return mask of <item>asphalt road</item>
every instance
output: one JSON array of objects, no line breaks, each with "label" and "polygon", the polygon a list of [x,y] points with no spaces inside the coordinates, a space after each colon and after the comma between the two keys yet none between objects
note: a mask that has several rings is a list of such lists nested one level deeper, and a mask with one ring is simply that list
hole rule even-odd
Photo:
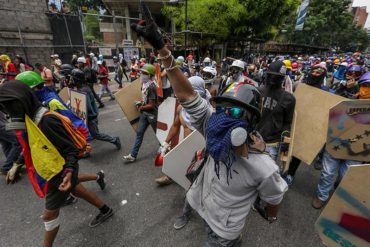
[{"label": "asphalt road", "polygon": [[[54,246],[59,247],[129,247],[174,246],[179,247],[202,246],[206,236],[201,218],[194,212],[188,225],[181,230],[175,230],[172,225],[182,208],[185,192],[181,187],[175,184],[165,187],[158,187],[153,179],[161,175],[161,170],[155,167],[153,161],[159,145],[152,130],[148,129],[136,163],[124,164],[121,158],[123,154],[129,153],[135,139],[135,134],[116,102],[107,100],[105,108],[101,109],[99,119],[101,132],[120,137],[123,149],[118,152],[112,144],[97,141],[93,141],[93,152],[91,158],[80,161],[80,173],[94,173],[104,169],[108,185],[105,190],[101,192],[96,182],[86,182],[85,186],[99,195],[115,212],[114,216],[102,225],[92,229],[88,227],[88,223],[98,212],[95,208],[81,200],[71,206],[66,207],[61,210],[61,227]],[[316,247],[323,246],[313,224],[321,212],[312,208],[310,204],[317,184],[319,172],[305,165],[301,165],[297,173],[295,182],[286,195],[282,204],[277,223],[269,224],[253,211],[247,217],[242,246],[249,247],[262,247],[295,246]],[[0,247],[34,247],[41,246],[44,227],[41,217],[44,206],[44,201],[36,196],[25,174],[17,184],[11,185],[6,185],[4,176],[0,176]],[[1,151],[0,158],[1,163],[4,159]],[[121,203],[126,200],[126,204]]]}]

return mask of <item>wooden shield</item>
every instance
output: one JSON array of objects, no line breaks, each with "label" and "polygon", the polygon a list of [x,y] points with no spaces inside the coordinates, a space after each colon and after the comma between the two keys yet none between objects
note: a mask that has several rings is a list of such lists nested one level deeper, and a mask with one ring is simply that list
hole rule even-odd
[{"label": "wooden shield", "polygon": [[140,114],[135,104],[135,102],[141,100],[142,96],[141,91],[141,84],[139,79],[137,79],[127,86],[120,90],[116,93],[115,94],[116,101],[117,101],[125,115],[127,119],[135,131],[137,130]]},{"label": "wooden shield", "polygon": [[332,156],[338,159],[353,160],[363,161],[367,162],[370,161],[370,100],[348,100],[340,103],[332,108],[331,107],[329,118],[329,125],[327,135],[327,142],[326,149]]},{"label": "wooden shield", "polygon": [[370,185],[370,165],[358,165],[350,167],[343,179],[318,219],[315,224],[315,227],[319,234],[321,239],[327,246],[331,247],[338,246],[359,247],[370,246],[370,195],[369,191]]},{"label": "wooden shield", "polygon": [[173,149],[168,152],[164,157],[162,172],[172,178],[172,179],[186,190],[191,186],[190,182],[185,176],[187,169],[191,163],[193,157],[196,151],[200,150],[204,148],[206,143],[204,138],[198,131],[194,131],[188,136],[180,143]]},{"label": "wooden shield", "polygon": [[294,137],[292,141],[293,145],[293,156],[297,157],[307,164],[311,164],[326,142],[327,129],[328,129],[329,110],[334,106],[345,99],[345,98],[327,92],[304,84],[300,84],[293,95],[296,97],[296,108],[295,110],[297,114],[293,129],[294,133],[290,136]]}]

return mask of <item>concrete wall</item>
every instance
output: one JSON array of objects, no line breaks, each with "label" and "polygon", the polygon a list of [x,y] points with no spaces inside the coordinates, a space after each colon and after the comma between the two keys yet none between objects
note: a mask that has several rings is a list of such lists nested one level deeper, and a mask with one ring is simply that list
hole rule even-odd
[{"label": "concrete wall", "polygon": [[[30,64],[34,64],[40,62],[49,65],[50,63],[50,56],[53,52],[52,46],[53,44],[53,38],[48,18],[44,13],[47,11],[46,0],[0,0],[0,15],[3,23],[0,26],[0,54],[6,53],[13,59],[17,53],[25,58],[27,57]],[[22,47],[21,37],[22,37],[26,48]],[[20,35],[18,28],[18,24],[22,34]]]}]

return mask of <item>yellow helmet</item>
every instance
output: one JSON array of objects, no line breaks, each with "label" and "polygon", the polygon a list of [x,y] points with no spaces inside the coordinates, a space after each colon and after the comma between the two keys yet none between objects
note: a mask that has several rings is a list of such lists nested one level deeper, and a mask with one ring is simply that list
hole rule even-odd
[{"label": "yellow helmet", "polygon": [[339,65],[340,61],[341,60],[337,58],[337,59],[334,60],[334,64],[337,65]]},{"label": "yellow helmet", "polygon": [[291,70],[292,68],[292,64],[290,60],[284,60],[283,63],[285,64],[286,68]]}]

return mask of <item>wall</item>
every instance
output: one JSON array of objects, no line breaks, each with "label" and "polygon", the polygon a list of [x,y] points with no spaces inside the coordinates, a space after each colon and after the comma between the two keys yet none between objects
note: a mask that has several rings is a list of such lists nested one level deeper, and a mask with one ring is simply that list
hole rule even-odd
[{"label": "wall", "polygon": [[[0,0],[0,14],[2,21],[2,25],[0,25],[0,54],[6,53],[13,59],[16,54],[22,55],[25,59],[28,58],[28,63],[33,64],[40,62],[48,65],[50,62],[50,56],[53,51],[52,47],[53,43],[53,38],[49,22],[45,12],[47,11],[46,0],[34,0],[30,1],[26,0]],[[27,48],[22,48],[21,38],[23,38],[24,44]],[[21,36],[18,29],[18,28],[18,24],[21,32]]]}]

